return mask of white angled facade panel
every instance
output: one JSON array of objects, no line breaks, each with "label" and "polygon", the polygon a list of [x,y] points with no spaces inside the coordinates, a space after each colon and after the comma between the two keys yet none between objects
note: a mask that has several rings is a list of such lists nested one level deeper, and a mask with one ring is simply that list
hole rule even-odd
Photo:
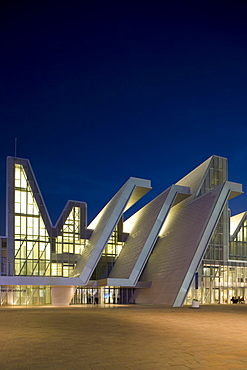
[{"label": "white angled facade panel", "polygon": [[96,224],[92,234],[78,261],[73,275],[81,279],[83,284],[87,284],[100,258],[103,251],[119,220],[128,205],[131,201],[132,194],[135,194],[135,199],[138,199],[136,191],[136,187],[141,188],[142,185],[147,190],[151,190],[150,181],[134,178],[130,178],[106,206],[102,211],[97,219],[97,224]]},{"label": "white angled facade panel", "polygon": [[192,196],[172,208],[169,213],[162,228],[158,239],[140,278],[140,280],[146,282],[151,281],[152,283],[149,289],[144,289],[136,290],[134,297],[136,303],[148,303],[173,305],[186,274],[192,259],[202,235],[203,228],[209,218],[218,194],[210,192],[194,199],[194,195],[203,182],[211,161],[210,158],[176,184],[190,187]]},{"label": "white angled facade panel", "polygon": [[181,306],[183,303],[194,275],[202,259],[211,237],[228,199],[235,195],[241,194],[242,190],[241,185],[229,182],[224,182],[210,190],[205,188],[205,193],[199,196],[200,188],[204,182],[209,171],[211,161],[215,158],[210,158],[177,183],[191,188],[192,196],[171,209],[163,227],[161,231],[160,236],[139,280],[147,282],[151,281],[152,283],[149,289],[141,289],[135,291],[134,299],[136,303],[144,303],[165,304],[177,306]]},{"label": "white angled facade panel", "polygon": [[173,185],[131,217],[128,223],[134,222],[129,236],[113,268],[108,280],[108,285],[111,285],[117,278],[122,284],[122,279],[126,279],[129,281],[124,285],[135,286],[157,239],[161,229],[169,211],[173,204],[178,194],[183,195],[183,197],[180,197],[180,201],[190,196],[190,189],[187,187]]},{"label": "white angled facade panel", "polygon": [[144,289],[136,293],[137,295],[135,299],[137,303],[147,303],[151,302],[159,304],[164,304],[173,305],[183,282],[186,276],[187,272],[200,241],[205,227],[209,219],[221,189],[217,189],[200,197],[190,204],[184,207],[179,204],[172,209],[169,214],[163,230],[162,234],[158,240],[141,277],[141,281],[152,281],[152,285],[148,290]]}]

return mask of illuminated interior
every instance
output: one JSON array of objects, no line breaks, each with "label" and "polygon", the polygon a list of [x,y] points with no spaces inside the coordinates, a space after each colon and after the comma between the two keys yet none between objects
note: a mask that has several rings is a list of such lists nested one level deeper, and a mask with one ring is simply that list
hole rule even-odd
[{"label": "illuminated interior", "polygon": [[118,226],[113,232],[110,238],[109,239],[107,244],[104,250],[103,251],[102,256],[111,256],[118,257],[122,249],[124,243],[118,241],[118,233],[119,235]]},{"label": "illuminated interior", "polygon": [[92,275],[91,279],[94,280],[104,279],[104,278],[108,277],[116,261],[116,260],[120,253],[124,245],[124,243],[119,241],[119,237],[122,230],[122,227],[123,223],[121,219],[110,237],[106,246],[102,253],[102,255]]},{"label": "illuminated interior", "polygon": [[232,259],[236,260],[245,261],[247,262],[247,220],[244,220],[239,230],[235,236],[233,240],[230,241],[230,247],[229,256],[232,261]]},{"label": "illuminated interior", "polygon": [[73,207],[56,239],[49,236],[33,193],[25,172],[23,166],[15,164],[15,209],[15,225],[14,229],[15,251],[15,275],[34,276],[59,276],[68,277],[72,271],[75,265],[78,256],[81,252],[85,244],[85,240],[80,239],[80,207]]},{"label": "illuminated interior", "polygon": [[50,276],[50,265],[51,247],[50,238],[48,234],[37,204],[23,168],[20,164],[15,164],[15,201],[14,205],[15,219],[14,237],[15,243],[15,275],[42,276]]},{"label": "illuminated interior", "polygon": [[75,266],[78,257],[81,253],[85,245],[85,240],[80,238],[80,207],[73,207],[68,217],[65,221],[61,231],[59,233],[58,237],[53,239],[52,248],[52,259],[51,276],[59,276],[68,277],[72,272]]},{"label": "illuminated interior", "polygon": [[50,292],[50,286],[34,286],[16,285],[14,286],[0,286],[0,304],[3,305],[45,305],[51,303]]}]

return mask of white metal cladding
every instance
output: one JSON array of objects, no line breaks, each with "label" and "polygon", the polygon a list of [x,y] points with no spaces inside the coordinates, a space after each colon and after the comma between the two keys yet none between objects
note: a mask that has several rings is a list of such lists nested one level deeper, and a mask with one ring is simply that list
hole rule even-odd
[{"label": "white metal cladding", "polygon": [[[147,189],[147,191],[151,189],[150,181],[136,178],[130,178],[126,183],[110,201],[104,208],[100,214],[100,217],[97,217],[97,222],[92,234],[77,263],[73,276],[78,277],[82,280],[82,284],[87,284],[94,270],[108,241],[120,218],[125,210],[127,205],[131,202],[131,197],[137,187],[141,189],[142,187]],[[143,191],[140,192],[143,196]],[[134,199],[137,199],[136,194]]]},{"label": "white metal cladding", "polygon": [[141,277],[141,281],[152,281],[152,286],[147,290],[140,291],[135,298],[137,303],[151,303],[173,305],[180,288],[197,248],[205,226],[209,219],[218,195],[220,188],[195,199],[191,204],[185,204],[186,200],[175,207],[171,210],[167,218],[166,224],[163,231],[158,240],[145,268]]},{"label": "white metal cladding", "polygon": [[[210,216],[217,197],[217,191],[221,192],[219,186],[215,191],[211,191],[197,198],[190,197],[171,209],[166,220],[160,236],[146,265],[140,280],[143,281],[152,281],[151,288],[136,291],[134,298],[137,303],[152,303],[173,305],[186,274],[194,254],[195,253],[205,226]],[[212,158],[210,158],[203,163],[189,174],[179,181],[177,184],[190,187],[192,195],[195,195],[205,179],[205,174],[208,170]]]},{"label": "white metal cladding", "polygon": [[[173,185],[131,217],[129,221],[133,221],[133,226],[129,236],[119,256],[107,281],[108,285],[116,285],[135,286],[148,258],[158,237],[158,235],[170,209],[174,203],[178,194],[182,195],[179,200],[180,201],[190,196],[190,188],[176,185]],[[129,280],[125,282],[123,279]]]}]

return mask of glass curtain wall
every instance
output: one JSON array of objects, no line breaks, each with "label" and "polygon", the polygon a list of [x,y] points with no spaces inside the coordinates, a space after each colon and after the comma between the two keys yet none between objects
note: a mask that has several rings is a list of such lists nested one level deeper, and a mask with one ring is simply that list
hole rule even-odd
[{"label": "glass curtain wall", "polygon": [[52,242],[52,261],[51,276],[61,276],[66,277],[70,276],[74,268],[78,258],[82,251],[85,245],[85,240],[80,238],[80,207],[73,207],[60,232],[57,238],[54,238]]},{"label": "glass curtain wall", "polygon": [[85,240],[80,239],[80,207],[73,207],[62,228],[57,238],[51,238],[47,231],[38,206],[25,172],[22,165],[15,164],[15,202],[14,206],[15,214],[15,226],[14,230],[15,246],[15,275],[34,276],[59,276],[68,277],[72,271],[76,263],[78,256],[85,244]]},{"label": "glass curtain wall", "polygon": [[50,296],[50,286],[20,286],[0,286],[0,304],[3,305],[45,305],[51,303]]},{"label": "glass curtain wall", "polygon": [[247,303],[247,266],[229,265],[210,265],[202,264],[198,272],[199,287],[196,290],[195,283],[195,278],[193,281],[186,299],[185,304],[191,304],[193,298],[197,298],[201,304],[230,304],[232,297],[243,298],[242,302]]},{"label": "glass curtain wall", "polygon": [[120,253],[124,244],[124,243],[119,241],[121,236],[120,234],[122,229],[121,226],[122,220],[120,220],[120,221],[116,228],[109,239],[107,244],[97,265],[92,275],[91,279],[94,280],[98,280],[103,279],[108,277],[112,269],[114,264]]},{"label": "glass curtain wall", "polygon": [[15,168],[15,199],[14,203],[15,217],[14,240],[15,238],[15,275],[42,276],[50,276],[50,263],[51,249],[50,238],[48,234],[32,191],[24,170],[22,166],[16,163]]}]

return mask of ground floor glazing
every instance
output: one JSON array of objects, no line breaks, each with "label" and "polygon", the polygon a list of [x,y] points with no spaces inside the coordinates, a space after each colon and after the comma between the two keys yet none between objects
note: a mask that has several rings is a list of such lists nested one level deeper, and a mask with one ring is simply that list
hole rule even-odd
[{"label": "ground floor glazing", "polygon": [[227,266],[214,264],[214,265],[205,263],[200,268],[198,272],[198,277],[195,276],[193,280],[185,302],[185,304],[190,304],[193,299],[198,299],[199,303],[204,304],[227,304],[232,303],[232,298],[242,298],[242,302],[247,302],[247,269],[246,264],[241,266],[235,265],[229,265]]},{"label": "ground floor glazing", "polygon": [[[200,304],[228,304],[232,303],[232,298],[242,298],[242,302],[247,302],[247,267],[244,265],[223,265],[211,264],[204,262],[199,268],[197,277],[193,279],[190,289],[184,303],[190,305],[193,299],[197,298]],[[134,292],[134,288],[108,287],[77,287],[70,304],[74,305],[99,304],[127,304],[130,302]],[[52,304],[51,299],[51,287],[47,286],[0,286],[0,305],[47,305]]]},{"label": "ground floor glazing", "polygon": [[[0,286],[0,305],[48,305],[52,303],[51,298],[51,287],[47,286]],[[118,287],[109,287],[93,288],[77,287],[74,295],[72,299],[70,304],[75,305],[82,304],[80,305],[89,304],[127,304],[132,296],[135,289],[122,288]]]}]

